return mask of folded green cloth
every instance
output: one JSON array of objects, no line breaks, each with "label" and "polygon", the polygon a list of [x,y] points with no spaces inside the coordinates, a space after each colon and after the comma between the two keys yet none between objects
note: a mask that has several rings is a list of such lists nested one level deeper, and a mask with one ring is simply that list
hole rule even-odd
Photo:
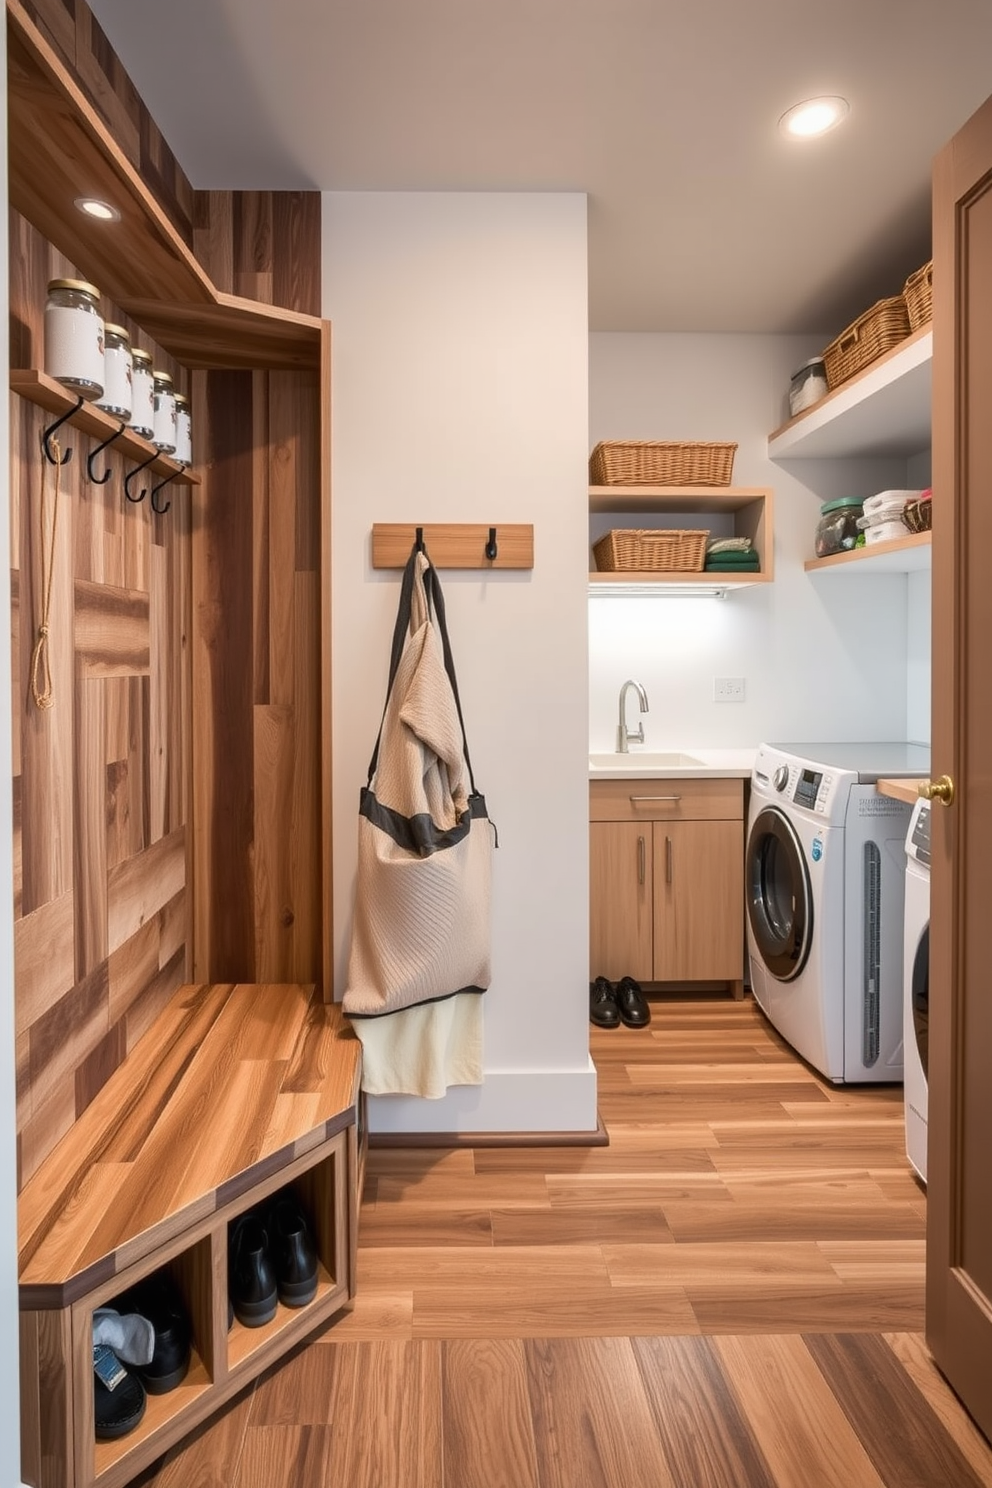
[{"label": "folded green cloth", "polygon": [[705,570],[718,569],[724,571],[731,571],[739,569],[747,571],[760,569],[760,556],[752,550],[751,552],[727,552],[707,557],[705,561]]}]

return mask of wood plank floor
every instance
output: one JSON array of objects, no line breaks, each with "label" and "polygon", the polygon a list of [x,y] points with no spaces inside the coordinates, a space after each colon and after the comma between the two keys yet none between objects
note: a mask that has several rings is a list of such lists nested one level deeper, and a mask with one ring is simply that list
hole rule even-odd
[{"label": "wood plank floor", "polygon": [[932,1365],[923,1338],[925,1196],[904,1157],[901,1087],[833,1088],[807,1069],[769,1027],[753,1003],[704,998],[655,1002],[649,1030],[592,1031],[608,1148],[381,1149],[370,1153],[360,1235],[358,1298],[348,1313],[142,1479],[147,1488],[319,1488],[338,1481],[355,1488],[568,1488],[992,1488],[992,1451]]}]

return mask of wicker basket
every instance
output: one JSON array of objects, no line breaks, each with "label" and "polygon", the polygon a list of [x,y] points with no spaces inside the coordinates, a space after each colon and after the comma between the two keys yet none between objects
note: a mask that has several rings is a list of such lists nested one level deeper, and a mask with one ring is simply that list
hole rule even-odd
[{"label": "wicker basket", "polygon": [[921,533],[932,529],[932,499],[925,500],[913,500],[907,503],[903,510],[903,519],[912,533]]},{"label": "wicker basket", "polygon": [[829,389],[834,389],[868,365],[910,333],[909,313],[903,294],[878,302],[855,321],[823,351],[823,356]]},{"label": "wicker basket", "polygon": [[598,572],[631,571],[654,572],[697,572],[703,569],[708,530],[614,529],[594,544],[593,550]]},{"label": "wicker basket", "polygon": [[730,483],[737,443],[633,441],[604,441],[596,445],[590,458],[590,480],[593,485],[653,485],[684,486],[701,485],[724,486]]},{"label": "wicker basket", "polygon": [[932,272],[933,264],[931,260],[911,275],[906,281],[903,291],[908,313],[911,330],[915,331],[932,319]]}]

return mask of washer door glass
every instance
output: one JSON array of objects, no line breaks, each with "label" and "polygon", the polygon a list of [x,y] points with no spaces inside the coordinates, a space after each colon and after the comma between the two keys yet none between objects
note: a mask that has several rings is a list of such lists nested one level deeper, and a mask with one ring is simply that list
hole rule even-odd
[{"label": "washer door glass", "polygon": [[912,1015],[917,1045],[924,1076],[928,1076],[928,1029],[929,1007],[929,922],[918,942],[912,973],[911,995]]},{"label": "washer door glass", "polygon": [[780,981],[790,981],[801,973],[809,954],[813,927],[813,911],[810,881],[798,836],[788,818],[778,809],[770,807],[761,811],[752,825],[746,853],[745,874],[748,919],[755,945],[766,967]]}]

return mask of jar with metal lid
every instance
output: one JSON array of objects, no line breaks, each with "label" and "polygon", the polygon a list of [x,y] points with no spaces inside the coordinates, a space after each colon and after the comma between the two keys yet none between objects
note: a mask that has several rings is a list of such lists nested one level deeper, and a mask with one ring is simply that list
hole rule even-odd
[{"label": "jar with metal lid", "polygon": [[176,412],[176,444],[175,457],[178,463],[188,468],[192,463],[191,424],[191,410],[189,397],[177,392],[175,396]]},{"label": "jar with metal lid", "polygon": [[815,552],[817,557],[825,557],[852,549],[859,544],[859,520],[862,516],[864,503],[862,498],[844,497],[823,504],[815,536]]},{"label": "jar with metal lid", "polygon": [[132,350],[132,407],[129,426],[141,437],[151,440],[154,432],[154,399],[152,365],[152,358],[149,353],[135,346]]},{"label": "jar with metal lid", "polygon": [[97,401],[97,406],[125,421],[130,420],[132,409],[132,354],[129,335],[125,328],[108,322],[104,329],[104,393]]},{"label": "jar with metal lid", "polygon": [[829,391],[824,360],[820,355],[809,360],[791,378],[789,394],[790,413],[793,417],[821,399]]},{"label": "jar with metal lid", "polygon": [[152,441],[163,453],[172,454],[176,448],[176,404],[172,377],[167,373],[157,369],[153,371],[154,398],[153,403],[153,428]]},{"label": "jar with metal lid", "polygon": [[72,279],[54,279],[49,283],[44,315],[44,371],[86,400],[97,400],[104,392],[104,323],[99,307],[99,290],[88,282]]}]

